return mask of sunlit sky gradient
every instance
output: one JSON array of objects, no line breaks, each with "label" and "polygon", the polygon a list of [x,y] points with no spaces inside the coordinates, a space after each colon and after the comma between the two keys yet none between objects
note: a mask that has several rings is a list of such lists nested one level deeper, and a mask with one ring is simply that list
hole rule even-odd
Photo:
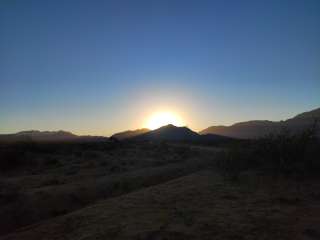
[{"label": "sunlit sky gradient", "polygon": [[149,116],[156,112],[175,112],[191,129],[200,130],[211,125],[226,124],[253,119],[279,120],[320,106],[320,0],[286,0],[217,1],[185,0],[105,1],[57,0],[47,1],[1,0],[0,8],[0,133],[6,133],[29,129],[50,130],[64,129],[80,134],[91,134],[108,135],[121,130],[141,128]]}]

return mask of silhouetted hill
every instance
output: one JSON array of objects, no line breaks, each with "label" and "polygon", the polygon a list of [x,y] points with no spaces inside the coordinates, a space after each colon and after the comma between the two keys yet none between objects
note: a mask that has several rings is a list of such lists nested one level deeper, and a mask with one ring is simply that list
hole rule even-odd
[{"label": "silhouetted hill", "polygon": [[29,131],[22,131],[17,133],[11,134],[0,134],[0,141],[3,142],[9,142],[26,141],[47,142],[51,142],[72,141],[103,141],[109,139],[105,137],[95,136],[79,136],[74,134],[70,132],[59,130],[61,131],[45,131],[31,130]]},{"label": "silhouetted hill", "polygon": [[119,140],[122,140],[130,138],[146,133],[150,131],[150,130],[146,128],[141,128],[143,129],[130,130],[117,133],[112,135],[112,138],[115,138]]},{"label": "silhouetted hill", "polygon": [[137,137],[136,139],[151,140],[192,140],[198,137],[199,135],[188,128],[186,127],[177,127],[171,124],[164,126],[157,129],[144,134]]},{"label": "silhouetted hill", "polygon": [[261,137],[267,134],[279,132],[283,127],[286,127],[292,131],[299,131],[307,128],[314,124],[315,119],[320,119],[320,108],[307,112],[301,113],[290,119],[283,121],[275,122],[277,121],[258,120],[243,122],[236,123],[230,126],[212,126],[199,132],[201,134],[217,134],[230,137],[239,138],[254,138]]},{"label": "silhouetted hill", "polygon": [[152,131],[150,131],[141,135],[131,138],[132,140],[145,141],[160,141],[164,140],[169,141],[211,141],[224,140],[229,139],[223,136],[219,136],[214,134],[202,135],[200,135],[186,127],[177,127],[171,124],[164,126]]},{"label": "silhouetted hill", "polygon": [[291,119],[287,119],[290,120],[298,120],[313,119],[315,118],[319,119],[320,117],[320,108],[319,108],[306,112],[302,113],[297,115]]}]

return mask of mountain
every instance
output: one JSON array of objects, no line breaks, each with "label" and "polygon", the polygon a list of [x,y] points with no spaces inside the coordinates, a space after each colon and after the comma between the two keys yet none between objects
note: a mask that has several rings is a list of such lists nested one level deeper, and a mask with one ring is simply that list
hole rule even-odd
[{"label": "mountain", "polygon": [[189,128],[185,127],[177,127],[171,124],[164,126],[152,131],[150,131],[144,134],[137,136],[136,139],[149,140],[191,140],[197,138],[199,135],[195,132],[191,131]]},{"label": "mountain", "polygon": [[73,134],[70,132],[59,130],[61,131],[42,131],[32,130],[30,131],[24,131],[16,133],[16,136],[25,136],[29,137],[33,140],[37,141],[58,140],[68,140],[77,138],[78,136]]},{"label": "mountain", "polygon": [[115,138],[119,140],[122,140],[130,138],[146,133],[150,131],[150,130],[146,128],[141,128],[143,129],[130,130],[117,133],[112,135],[112,136],[110,137]]},{"label": "mountain", "polygon": [[93,136],[79,136],[74,134],[70,132],[59,130],[61,131],[45,131],[31,130],[29,131],[22,131],[17,133],[11,134],[0,134],[0,141],[3,142],[9,142],[26,141],[47,142],[73,141],[103,141],[109,139],[105,137]]},{"label": "mountain", "polygon": [[160,141],[164,140],[169,141],[210,141],[225,140],[230,139],[225,137],[216,135],[215,134],[201,135],[193,131],[186,127],[177,127],[171,124],[164,126],[152,131],[139,135],[135,137],[131,138],[131,140],[142,141]]},{"label": "mountain", "polygon": [[320,108],[299,114],[292,118],[288,119],[284,121],[276,121],[258,120],[236,123],[230,126],[212,126],[199,132],[201,134],[217,134],[230,137],[237,138],[244,138],[242,139],[251,138],[256,138],[261,137],[267,134],[274,133],[278,132],[285,127],[293,131],[300,131],[309,127],[314,123],[316,119],[320,120]]},{"label": "mountain", "polygon": [[309,119],[307,120],[314,119],[319,119],[320,117],[320,108],[319,108],[306,112],[296,115],[294,118],[288,120],[304,120]]}]

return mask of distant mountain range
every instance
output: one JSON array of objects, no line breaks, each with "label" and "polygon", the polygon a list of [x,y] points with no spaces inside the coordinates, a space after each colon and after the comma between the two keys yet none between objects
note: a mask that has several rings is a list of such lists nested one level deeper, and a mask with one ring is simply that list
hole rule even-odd
[{"label": "distant mountain range", "polygon": [[130,138],[146,133],[150,131],[150,129],[146,128],[141,128],[143,129],[131,130],[125,131],[117,133],[111,136],[113,138],[115,138],[119,140],[122,140]]},{"label": "distant mountain range", "polygon": [[[320,108],[299,114],[292,118],[282,121],[276,121],[258,120],[236,123],[230,126],[212,126],[197,133],[186,127],[177,127],[171,124],[159,128],[155,130],[150,130],[146,128],[126,131],[115,134],[111,137],[120,140],[151,141],[159,140],[178,141],[200,141],[207,142],[227,140],[233,138],[248,139],[261,137],[270,133],[275,133],[281,131],[281,129],[285,127],[294,132],[303,130],[313,125],[316,119],[320,121]],[[12,134],[0,134],[0,142],[32,141],[47,142],[70,141],[106,141],[110,138],[97,136],[79,136],[67,131],[42,131],[33,130],[29,131],[24,131]],[[318,128],[318,135],[320,136],[319,126]]]},{"label": "distant mountain range", "polygon": [[3,142],[9,142],[26,141],[47,142],[60,142],[64,141],[68,142],[73,141],[105,141],[109,139],[107,137],[93,136],[79,136],[67,131],[45,131],[31,130],[29,131],[22,131],[17,133],[11,134],[0,134],[0,141]]},{"label": "distant mountain range", "polygon": [[[164,141],[162,140],[169,141],[192,141],[197,142],[201,141],[206,142],[229,140],[230,138],[213,134],[201,135],[193,131],[186,127],[177,127],[171,124],[164,126],[152,131],[148,130],[149,131],[144,130],[144,133],[140,134],[141,130],[131,131],[130,134],[134,133],[135,136],[124,138],[122,137],[125,135],[120,135],[123,139],[117,139],[121,140],[125,139],[129,139],[133,141]],[[113,137],[117,138],[117,134],[113,135]]]},{"label": "distant mountain range", "polygon": [[[288,119],[284,121],[276,121],[258,120],[243,122],[236,123],[230,126],[212,126],[203,130],[198,133],[203,134],[216,134],[230,137],[235,138],[248,139],[261,137],[268,134],[272,133],[276,133],[280,131],[285,127],[294,132],[300,131],[309,127],[314,123],[317,118],[318,122],[320,119],[320,108],[299,114],[292,118]],[[320,124],[320,122],[317,123]]]}]

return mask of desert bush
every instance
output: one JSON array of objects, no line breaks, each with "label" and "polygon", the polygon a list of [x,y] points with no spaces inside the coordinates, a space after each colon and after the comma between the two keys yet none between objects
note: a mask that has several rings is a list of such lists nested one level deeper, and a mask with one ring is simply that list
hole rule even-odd
[{"label": "desert bush", "polygon": [[47,155],[44,161],[44,164],[47,166],[57,166],[61,165],[59,161],[56,156],[52,156],[48,155],[48,157]]},{"label": "desert bush", "polygon": [[216,165],[223,175],[227,178],[233,180],[238,180],[240,174],[245,171],[256,166],[254,165],[257,165],[257,162],[253,161],[253,154],[251,149],[247,148],[243,149],[238,146],[232,146],[231,148],[225,151],[220,152],[215,155],[217,159],[216,164]]},{"label": "desert bush", "polygon": [[34,151],[36,146],[32,143],[26,142],[27,143],[22,142],[22,143],[11,144],[5,145],[0,146],[0,170],[1,172],[5,172],[17,169],[21,167],[27,166],[30,167],[34,166],[36,163],[32,158],[30,153]]},{"label": "desert bush", "polygon": [[24,193],[20,187],[7,181],[3,180],[0,183],[0,216],[1,214],[0,223],[0,234],[4,234],[9,232],[15,229],[25,225],[31,221],[34,217],[29,206],[29,197]]},{"label": "desert bush", "polygon": [[41,187],[42,186],[51,186],[64,184],[65,182],[64,180],[57,177],[50,177],[46,179],[42,181]]},{"label": "desert bush", "polygon": [[102,155],[102,153],[98,151],[92,151],[88,150],[88,151],[83,152],[83,156],[82,157],[87,160],[100,158]]},{"label": "desert bush", "polygon": [[187,158],[191,156],[192,152],[189,146],[177,146],[175,149],[176,154],[180,157],[178,158],[182,158],[183,159]]},{"label": "desert bush", "polygon": [[14,201],[20,198],[21,196],[21,192],[19,187],[4,180],[1,180],[0,183],[0,205],[4,205]]},{"label": "desert bush", "polygon": [[237,179],[242,172],[250,170],[258,170],[264,173],[275,175],[282,175],[299,178],[315,176],[320,170],[319,156],[320,156],[319,140],[316,136],[316,129],[314,125],[312,127],[301,132],[297,133],[293,133],[286,129],[283,129],[279,134],[271,134],[259,139],[248,142],[246,146],[236,144],[225,151],[220,153],[217,159],[216,164],[219,170],[225,175],[233,179]]},{"label": "desert bush", "polygon": [[65,176],[66,175],[74,175],[78,173],[79,169],[77,167],[73,166],[69,167],[64,171]]},{"label": "desert bush", "polygon": [[0,160],[1,158],[0,165],[0,170],[2,171],[6,171],[11,170],[18,167],[19,166],[23,163],[22,158],[24,154],[24,153],[16,151],[15,151],[12,149],[2,149],[0,155]]},{"label": "desert bush", "polygon": [[105,167],[109,165],[110,163],[110,162],[105,160],[101,160],[100,162],[100,166],[103,167]]}]

